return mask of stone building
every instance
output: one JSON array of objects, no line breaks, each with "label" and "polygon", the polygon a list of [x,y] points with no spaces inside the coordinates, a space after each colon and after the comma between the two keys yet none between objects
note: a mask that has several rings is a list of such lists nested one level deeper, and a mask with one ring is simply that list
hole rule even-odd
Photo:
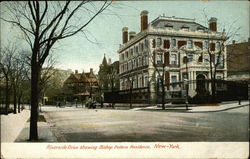
[{"label": "stone building", "polygon": [[119,90],[119,76],[118,78],[119,72],[119,61],[116,61],[112,63],[111,59],[110,59],[107,61],[105,54],[102,63],[99,67],[98,78],[99,84],[103,92],[114,91]]},{"label": "stone building", "polygon": [[[194,19],[160,16],[148,24],[148,11],[142,11],[140,15],[141,29],[139,33],[132,31],[129,32],[127,27],[122,28],[122,43],[118,51],[119,57],[119,64],[120,90],[128,90],[132,85],[133,89],[144,88],[149,88],[150,96],[151,101],[156,99],[156,93],[157,82],[160,77],[164,77],[164,84],[166,87],[167,95],[171,92],[175,91],[180,92],[184,89],[182,86],[178,86],[172,85],[175,83],[187,81],[204,80],[210,78],[210,59],[214,61],[220,61],[221,63],[217,69],[217,73],[216,78],[221,79],[226,79],[227,75],[226,62],[226,51],[222,52],[221,57],[216,54],[221,47],[225,36],[223,33],[217,31],[217,19],[213,17],[209,20],[209,26],[207,27],[197,23]],[[196,94],[198,83],[189,82],[189,89],[188,94],[192,97]],[[201,86],[206,88],[204,89],[210,90],[212,86],[206,85]],[[212,58],[208,55],[208,51],[213,54]]]}]

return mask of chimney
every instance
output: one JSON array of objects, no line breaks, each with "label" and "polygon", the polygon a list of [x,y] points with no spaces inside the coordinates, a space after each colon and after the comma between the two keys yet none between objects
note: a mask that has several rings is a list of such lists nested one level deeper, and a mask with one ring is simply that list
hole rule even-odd
[{"label": "chimney", "polygon": [[125,26],[122,30],[122,34],[123,44],[127,43],[128,41],[128,28],[126,27]]},{"label": "chimney", "polygon": [[211,17],[209,21],[209,28],[211,31],[215,31],[216,33],[217,29],[217,18],[213,17]]},{"label": "chimney", "polygon": [[133,39],[135,37],[136,33],[131,31],[130,33],[129,31],[129,40]]},{"label": "chimney", "polygon": [[93,68],[90,68],[90,73],[93,73]]},{"label": "chimney", "polygon": [[148,11],[144,10],[143,10],[140,15],[141,15],[141,31],[143,31],[147,29],[148,27]]},{"label": "chimney", "polygon": [[78,70],[75,70],[75,74],[78,74]]}]

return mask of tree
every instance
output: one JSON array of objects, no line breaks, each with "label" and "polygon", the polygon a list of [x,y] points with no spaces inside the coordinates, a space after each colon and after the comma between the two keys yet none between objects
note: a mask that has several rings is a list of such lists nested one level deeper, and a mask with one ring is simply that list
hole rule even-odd
[{"label": "tree", "polygon": [[[165,50],[158,49],[158,50],[156,49],[150,56],[149,54],[149,58],[153,66],[155,72],[154,73],[154,79],[157,83],[157,91],[161,90],[161,98],[162,108],[164,111],[165,107],[165,101],[166,89],[165,85],[168,84],[170,84],[165,81],[166,77],[165,78],[166,74],[165,68],[169,62],[169,57],[166,52],[163,51]],[[155,48],[155,41],[153,38],[153,48]],[[164,58],[164,62],[163,60]]]},{"label": "tree", "polygon": [[12,63],[14,59],[14,57],[16,53],[16,49],[15,45],[9,44],[9,45],[1,49],[2,51],[0,53],[0,69],[3,75],[5,84],[5,113],[7,116],[10,103],[10,88],[11,82],[10,80],[11,72],[13,69],[13,65]]},{"label": "tree", "polygon": [[[241,27],[236,27],[238,28],[233,27],[236,21],[234,21],[234,22],[228,25],[228,29],[226,32],[225,26],[222,26],[221,32],[217,32],[216,35],[218,37],[216,37],[218,41],[216,43],[213,36],[208,36],[206,43],[207,43],[206,50],[204,53],[209,55],[209,57],[207,60],[208,63],[209,61],[209,68],[211,83],[211,89],[212,101],[214,102],[216,101],[215,96],[216,98],[216,76],[218,72],[218,68],[220,67],[223,68],[227,59],[225,52],[225,48],[228,42],[232,40],[236,36],[238,36],[237,32],[239,31]],[[207,15],[205,12],[205,10],[203,10],[203,12],[206,22],[210,23]]]},{"label": "tree", "polygon": [[[61,40],[75,35],[80,32],[83,32],[83,30],[93,19],[107,8],[111,3],[110,1],[99,2],[97,6],[93,1],[84,1],[72,3],[71,1],[60,2],[36,1],[28,1],[26,2],[10,2],[6,5],[10,13],[11,17],[7,18],[1,18],[5,21],[10,23],[19,28],[22,32],[26,41],[30,47],[32,53],[30,58],[31,64],[31,112],[30,129],[30,133],[29,140],[38,140],[37,124],[38,112],[39,90],[39,82],[41,75],[41,70],[43,65],[51,50],[56,43]],[[84,10],[89,16],[85,22],[82,22],[79,14],[83,13]],[[93,10],[89,9],[92,5]]]},{"label": "tree", "polygon": [[18,113],[20,113],[20,105],[21,99],[23,92],[23,90],[22,85],[25,80],[26,76],[25,75],[25,71],[27,71],[27,69],[25,61],[23,57],[23,54],[19,53],[20,54],[15,54],[15,55],[12,61],[11,60],[12,66],[12,67],[10,75],[10,79],[12,87],[13,93],[13,99],[14,109],[14,113],[16,113],[16,110],[18,106]]}]

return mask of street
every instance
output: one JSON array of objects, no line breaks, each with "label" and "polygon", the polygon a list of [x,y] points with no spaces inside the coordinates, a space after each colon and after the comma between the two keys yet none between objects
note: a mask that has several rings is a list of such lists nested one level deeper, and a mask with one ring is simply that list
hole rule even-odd
[{"label": "street", "polygon": [[249,125],[249,106],[245,106],[238,108],[219,112],[197,113],[173,112],[163,112],[143,111],[123,110],[101,109],[66,108],[48,109],[44,108],[46,118],[54,134],[59,142],[181,142],[202,141],[206,142],[215,141],[248,141],[249,139],[248,129]]}]

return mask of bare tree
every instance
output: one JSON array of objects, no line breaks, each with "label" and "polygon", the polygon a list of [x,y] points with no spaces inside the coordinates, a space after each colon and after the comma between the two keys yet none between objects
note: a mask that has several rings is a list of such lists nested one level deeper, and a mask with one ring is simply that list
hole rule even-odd
[{"label": "bare tree", "polygon": [[[44,63],[55,43],[61,40],[75,35],[80,32],[83,32],[83,30],[93,19],[107,8],[111,3],[111,1],[106,1],[98,2],[98,4],[93,1],[86,1],[76,2],[72,3],[71,1],[60,2],[36,1],[29,1],[25,2],[7,2],[7,7],[9,12],[11,12],[11,17],[3,19],[3,20],[12,24],[16,26],[21,30],[24,35],[26,41],[29,45],[32,51],[32,54],[30,58],[31,64],[31,112],[30,129],[30,133],[29,140],[38,140],[37,124],[38,112],[39,90],[39,81],[41,74],[41,70]],[[82,22],[80,18],[85,18],[86,21]],[[80,15],[87,15],[90,17],[82,17]]]},{"label": "bare tree", "polygon": [[12,63],[12,67],[10,75],[10,79],[12,87],[13,93],[13,99],[14,109],[14,113],[16,113],[17,105],[18,107],[18,111],[20,114],[20,102],[22,94],[22,90],[21,86],[25,78],[25,72],[24,72],[27,67],[22,55],[18,53],[17,55],[16,53],[11,62]]},{"label": "bare tree", "polygon": [[[164,111],[165,107],[165,102],[166,88],[166,84],[169,84],[165,81],[166,77],[166,73],[165,69],[167,65],[169,62],[169,57],[165,51],[160,49],[156,49],[152,54],[149,54],[149,59],[151,62],[154,68],[154,80],[156,81],[157,87],[157,91],[160,91],[161,89],[161,98],[162,108]],[[155,48],[155,38],[153,41],[153,48]]]},{"label": "bare tree", "polygon": [[[235,21],[228,25],[227,24],[228,30],[226,31],[225,27],[227,26],[222,26],[221,32],[217,32],[217,39],[218,41],[216,42],[213,36],[209,36],[206,41],[207,44],[205,53],[209,55],[209,57],[207,60],[208,63],[209,61],[209,68],[211,83],[212,101],[213,101],[217,100],[215,99],[216,95],[215,96],[216,90],[216,76],[220,67],[224,67],[226,61],[228,57],[225,57],[225,48],[229,41],[232,41],[237,35],[238,37],[238,31],[239,31],[241,27],[239,27],[235,28],[234,26],[236,21]],[[206,22],[210,22],[209,21],[207,14],[206,15],[205,10],[203,10],[203,12]],[[228,58],[233,58],[231,57],[230,57]]]},{"label": "bare tree", "polygon": [[7,116],[8,112],[8,111],[10,103],[10,93],[11,77],[11,73],[13,69],[13,65],[12,63],[14,59],[15,54],[17,49],[16,49],[15,45],[9,44],[9,45],[1,49],[2,51],[0,53],[0,69],[3,75],[5,84],[5,112]]}]

